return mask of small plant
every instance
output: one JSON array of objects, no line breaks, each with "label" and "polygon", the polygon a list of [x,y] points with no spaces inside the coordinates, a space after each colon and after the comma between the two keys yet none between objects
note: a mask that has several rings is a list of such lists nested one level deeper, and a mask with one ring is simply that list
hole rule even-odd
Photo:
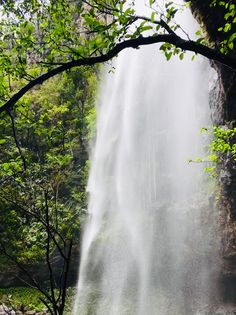
[{"label": "small plant", "polygon": [[214,126],[210,128],[203,128],[200,130],[204,133],[209,133],[213,136],[213,140],[209,145],[208,152],[209,154],[204,158],[198,157],[193,160],[190,159],[189,162],[205,163],[208,165],[203,169],[207,172],[213,177],[215,177],[220,169],[225,169],[226,164],[232,163],[236,163],[236,128],[228,128],[225,126]]},{"label": "small plant", "polygon": [[[0,288],[0,305],[3,304],[7,307],[16,310],[25,311],[32,310],[30,311],[40,312],[45,311],[45,307],[44,303],[39,299],[44,296],[37,290],[32,288],[26,287],[21,287],[17,288],[8,288],[6,289]],[[68,288],[67,296],[65,304],[65,309],[64,311],[65,315],[70,315],[72,312],[72,307],[75,294],[75,288]]]},{"label": "small plant", "polygon": [[45,305],[40,301],[40,297],[42,297],[41,293],[33,288],[28,288],[21,287],[17,288],[0,289],[0,304],[3,304],[14,309],[28,309],[37,311],[41,311],[45,309]]}]

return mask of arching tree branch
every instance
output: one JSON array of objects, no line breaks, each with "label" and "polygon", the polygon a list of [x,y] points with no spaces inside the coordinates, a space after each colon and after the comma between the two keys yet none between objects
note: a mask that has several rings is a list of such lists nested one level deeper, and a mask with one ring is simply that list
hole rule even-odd
[{"label": "arching tree branch", "polygon": [[31,81],[27,84],[20,90],[11,97],[4,105],[0,107],[0,113],[7,110],[11,110],[16,103],[31,89],[37,85],[42,83],[46,81],[50,78],[58,74],[75,67],[84,66],[91,66],[99,63],[103,63],[108,61],[115,57],[123,50],[127,48],[137,48],[140,46],[149,45],[153,44],[166,42],[172,44],[181,49],[185,51],[190,51],[201,55],[209,59],[220,63],[236,71],[236,60],[229,56],[223,54],[216,50],[191,40],[186,40],[182,38],[175,34],[171,33],[172,34],[167,34],[155,35],[147,37],[140,36],[137,38],[124,41],[118,44],[108,52],[99,56],[84,58],[79,59],[68,62],[54,69],[49,71],[35,79]]}]

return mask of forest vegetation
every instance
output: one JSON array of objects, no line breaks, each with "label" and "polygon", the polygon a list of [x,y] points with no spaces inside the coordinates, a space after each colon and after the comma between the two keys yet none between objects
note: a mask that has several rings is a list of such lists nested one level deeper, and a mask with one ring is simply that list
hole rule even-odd
[{"label": "forest vegetation", "polygon": [[[151,13],[147,16],[141,16],[136,13],[132,2],[128,5],[126,0],[2,0],[0,4],[1,15],[0,32],[0,214],[0,274],[14,275],[23,286],[34,286],[39,292],[40,308],[47,307],[51,314],[65,314],[65,302],[68,287],[71,283],[70,274],[70,264],[78,247],[81,231],[81,223],[86,216],[87,198],[86,187],[89,165],[88,157],[89,143],[95,136],[95,100],[100,63],[106,63],[125,49],[160,43],[160,48],[168,60],[173,57],[183,59],[186,50],[201,55],[215,62],[220,63],[231,69],[236,70],[235,46],[236,34],[236,8],[233,1],[210,1],[210,10],[217,10],[221,15],[219,25],[216,25],[220,40],[214,42],[206,33],[203,26],[196,33],[196,39],[190,39],[183,28],[175,22],[175,14],[193,5],[190,0],[183,5],[178,5],[173,1],[166,1],[162,9],[155,0],[147,1]],[[222,157],[230,155],[235,159],[236,151],[234,140],[236,129],[227,130],[214,128],[216,140],[212,144],[212,162],[222,166]],[[14,293],[2,290],[0,294],[0,305],[2,299],[9,304]],[[44,276],[36,272],[42,269]],[[219,159],[219,152],[224,154]],[[19,305],[17,300],[13,305]]]}]

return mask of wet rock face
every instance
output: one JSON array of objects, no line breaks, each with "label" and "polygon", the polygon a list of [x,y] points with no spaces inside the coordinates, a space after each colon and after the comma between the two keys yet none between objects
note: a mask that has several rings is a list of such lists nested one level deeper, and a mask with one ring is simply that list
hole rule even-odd
[{"label": "wet rock face", "polygon": [[[219,28],[225,25],[225,21],[224,16],[227,11],[223,6],[211,6],[212,0],[191,0],[191,9],[193,14],[196,19],[205,30],[208,39],[215,48],[218,49],[220,48],[220,44],[224,39],[228,38],[231,34],[236,32],[236,27],[235,22],[232,26],[231,31],[226,33],[217,31]],[[218,83],[220,91],[217,102],[215,102],[215,108],[213,108],[213,113],[215,109],[218,113],[217,112],[218,119],[213,123],[222,124],[227,124],[232,121],[236,120],[236,72],[220,64],[215,62],[211,62],[211,65],[214,67],[218,74]],[[236,58],[236,48],[230,54]],[[231,0],[227,3],[234,3],[235,1]],[[228,22],[232,22],[229,19]]]},{"label": "wet rock face", "polygon": [[[219,96],[216,105],[220,111],[218,114],[220,118],[219,121],[214,122],[216,123],[224,125],[226,124],[231,126],[229,127],[234,127],[236,118],[236,71],[232,71],[232,70],[222,65],[215,63],[211,63],[216,70],[218,74]],[[213,108],[213,111],[218,109],[217,108]]]},{"label": "wet rock face", "polygon": [[[220,206],[221,210],[222,223],[222,249],[221,247],[223,262],[222,275],[223,279],[222,283],[225,292],[224,296],[228,299],[227,297],[232,296],[232,292],[236,292],[236,287],[235,283],[236,277],[236,171],[235,160],[229,159],[225,161],[219,174],[219,181],[221,189],[221,195],[222,197]],[[220,124],[227,125],[232,128],[235,127],[236,109],[236,83],[235,74],[230,74],[226,76],[224,70],[218,73],[223,74],[224,78],[221,82],[220,97],[221,106],[222,108]],[[234,293],[234,304],[236,297]]]},{"label": "wet rock face", "polygon": [[[222,262],[222,271],[220,284],[222,296],[225,302],[236,303],[236,227],[236,169],[235,162],[230,159],[225,161],[219,174],[219,180],[223,197],[220,207],[220,218],[222,234],[222,246],[221,250]],[[231,128],[236,127],[236,72],[216,62],[211,62],[211,64],[217,72],[218,78],[216,84],[211,93],[211,105],[213,116],[213,124],[220,125],[225,125]],[[224,36],[229,36],[229,33],[219,32],[217,29],[225,24],[224,15],[226,12],[224,8],[218,6],[214,7],[210,6],[212,0],[192,0],[191,8],[194,16],[205,29],[209,40],[214,45],[216,49],[219,49],[221,40],[224,40]],[[230,53],[236,58],[236,49]],[[236,33],[235,25],[230,33]],[[228,3],[235,3],[235,1],[229,0]],[[234,138],[234,144],[236,141]]]},{"label": "wet rock face", "polygon": [[[232,292],[236,292],[236,163],[232,158],[228,158],[221,167],[218,178],[221,188],[221,194],[223,197],[220,206],[221,210],[222,232],[222,247],[221,249],[223,261],[222,272],[222,280],[223,296],[225,296],[226,300],[231,296],[235,302],[236,294]],[[212,99],[212,111],[216,113],[213,123],[219,125],[225,125],[231,128],[236,127],[236,72],[229,69],[224,66],[217,64],[213,64],[218,74],[218,91]],[[233,143],[235,143],[236,139],[233,139]]]}]

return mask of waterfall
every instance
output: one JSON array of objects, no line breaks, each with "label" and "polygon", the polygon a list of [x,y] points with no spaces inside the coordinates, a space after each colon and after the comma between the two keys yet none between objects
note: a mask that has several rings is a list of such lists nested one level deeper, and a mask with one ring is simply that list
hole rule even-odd
[{"label": "waterfall", "polygon": [[[191,61],[191,55],[187,54],[183,62],[174,56],[168,63],[160,52],[158,44],[148,47],[123,51],[114,63],[115,70],[106,74],[102,83],[97,109],[97,136],[91,159],[91,168],[88,189],[90,195],[89,202],[89,213],[84,233],[77,295],[74,310],[74,315],[178,315],[207,314],[215,296],[216,252],[212,228],[214,219],[213,210],[208,197],[209,183],[205,177],[202,163],[188,163],[188,159],[205,155],[206,140],[200,132],[201,128],[210,125],[210,118],[208,100],[208,64],[198,56],[195,61]],[[189,16],[185,20],[189,21]]]}]

